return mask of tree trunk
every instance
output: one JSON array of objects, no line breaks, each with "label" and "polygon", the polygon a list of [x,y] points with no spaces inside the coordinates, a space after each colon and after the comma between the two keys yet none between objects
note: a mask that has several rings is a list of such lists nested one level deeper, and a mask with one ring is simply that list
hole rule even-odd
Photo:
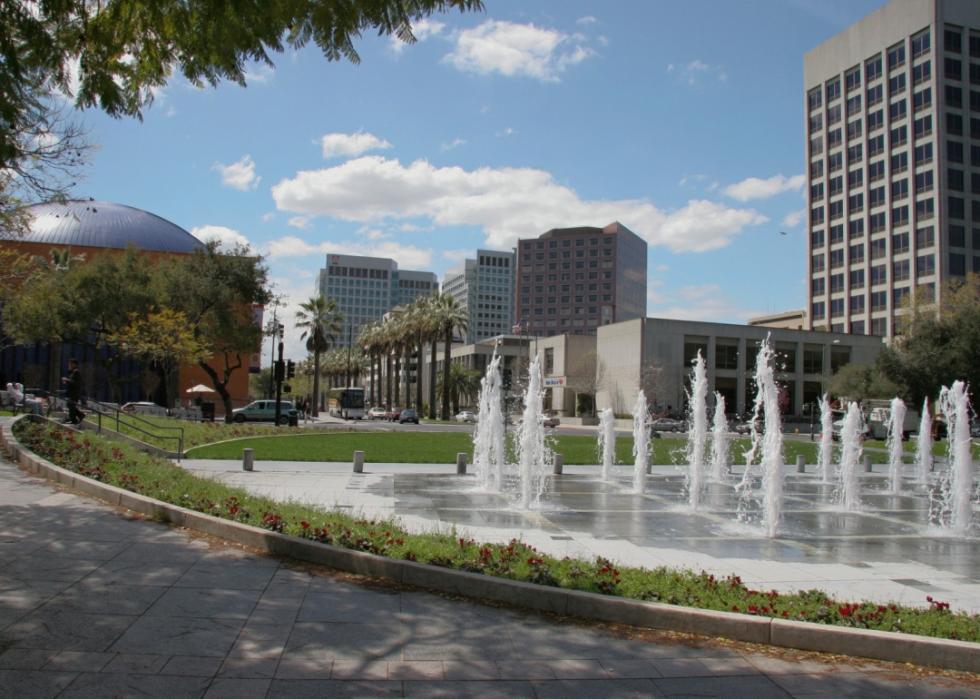
[{"label": "tree trunk", "polygon": [[314,401],[312,413],[313,417],[317,417],[319,414],[320,400],[320,353],[318,350],[314,350],[314,364],[313,385]]},{"label": "tree trunk", "polygon": [[421,417],[422,409],[422,386],[423,364],[422,360],[423,356],[423,344],[421,336],[417,345],[416,362],[416,407]]},{"label": "tree trunk", "polygon": [[373,354],[368,356],[369,360],[369,367],[371,387],[369,397],[369,401],[372,406],[375,405],[375,366]]},{"label": "tree trunk", "polygon": [[392,359],[390,353],[386,353],[385,359],[386,377],[386,407],[393,407],[392,398],[392,383],[391,379],[392,363]]},{"label": "tree trunk", "polygon": [[429,394],[429,418],[434,420],[436,417],[436,375],[437,353],[437,348],[434,335],[430,340],[430,364],[429,371],[430,375]]},{"label": "tree trunk", "polygon": [[451,326],[446,326],[445,331],[444,361],[443,372],[441,419],[448,421],[450,418],[450,387],[449,383],[450,373],[451,347],[452,331]]},{"label": "tree trunk", "polygon": [[400,352],[395,354],[394,359],[394,372],[391,380],[393,384],[394,401],[394,405],[398,405],[400,402],[400,382],[401,360],[401,355]]},{"label": "tree trunk", "polygon": [[408,350],[406,345],[406,352],[404,357],[405,391],[405,401],[406,407],[410,406],[411,402],[410,377],[410,366],[411,354]]}]

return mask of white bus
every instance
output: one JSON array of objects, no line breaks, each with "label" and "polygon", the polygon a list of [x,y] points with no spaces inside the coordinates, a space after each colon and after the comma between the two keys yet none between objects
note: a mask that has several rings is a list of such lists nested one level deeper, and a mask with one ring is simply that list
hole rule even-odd
[{"label": "white bus", "polygon": [[364,387],[347,387],[330,389],[328,395],[328,411],[331,416],[345,419],[363,419],[365,411]]}]

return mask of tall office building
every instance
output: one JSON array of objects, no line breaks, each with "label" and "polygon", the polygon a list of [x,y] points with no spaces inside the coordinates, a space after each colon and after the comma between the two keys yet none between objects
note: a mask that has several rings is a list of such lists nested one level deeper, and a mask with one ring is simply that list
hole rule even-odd
[{"label": "tall office building", "polygon": [[518,241],[516,322],[520,332],[534,335],[581,334],[594,335],[599,326],[646,316],[647,246],[645,241],[617,221],[602,228],[582,227],[549,230],[538,238]]},{"label": "tall office building", "polygon": [[511,334],[514,322],[514,287],[515,253],[489,250],[477,250],[476,258],[464,260],[464,270],[447,273],[443,280],[442,291],[450,294],[467,310],[469,320],[465,343],[470,344],[498,335]]},{"label": "tall office building", "polygon": [[326,266],[319,272],[318,287],[319,294],[336,301],[344,319],[342,330],[336,340],[335,346],[347,347],[349,340],[355,341],[362,326],[379,320],[393,307],[410,303],[416,296],[437,293],[438,285],[436,274],[429,272],[399,270],[394,259],[349,255],[328,254],[326,260]]},{"label": "tall office building", "polygon": [[895,0],[809,52],[804,59],[808,195],[808,328],[892,337],[900,332],[905,302],[916,288],[916,298],[939,300],[945,282],[980,269],[980,3],[976,0]]}]

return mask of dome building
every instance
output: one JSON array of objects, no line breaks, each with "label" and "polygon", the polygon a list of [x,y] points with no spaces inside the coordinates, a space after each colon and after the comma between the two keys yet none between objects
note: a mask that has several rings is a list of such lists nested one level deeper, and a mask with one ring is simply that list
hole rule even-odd
[{"label": "dome building", "polygon": [[[0,243],[3,247],[49,259],[53,250],[65,250],[86,260],[102,254],[119,253],[131,247],[151,258],[188,255],[204,247],[203,243],[182,227],[155,214],[128,205],[96,200],[70,200],[65,202],[33,205],[29,210],[32,218],[28,231],[21,234],[0,231]],[[65,375],[68,357],[76,355],[82,366],[87,395],[102,400],[110,400],[107,377],[97,375],[92,348],[68,346],[59,349],[42,344],[29,346],[8,346],[0,351],[0,387],[9,381],[18,381],[29,387],[54,391],[60,387],[60,377]],[[159,390],[147,390],[153,380],[145,378],[148,372],[137,361],[118,362],[115,380],[121,391],[121,402],[159,398]],[[206,373],[197,366],[186,366],[180,370],[177,384],[178,398],[184,398],[186,388],[201,383],[211,385]],[[228,388],[237,405],[248,400],[248,370],[235,372]],[[257,321],[261,326],[261,312],[258,308]]]}]

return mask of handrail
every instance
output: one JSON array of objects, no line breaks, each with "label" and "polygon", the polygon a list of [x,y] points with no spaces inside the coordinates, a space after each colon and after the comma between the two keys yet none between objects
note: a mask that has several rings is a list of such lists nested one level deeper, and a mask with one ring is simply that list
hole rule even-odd
[{"label": "handrail", "polygon": [[[184,428],[159,425],[133,414],[123,412],[118,408],[90,399],[88,403],[90,413],[94,413],[97,417],[97,427],[100,432],[102,428],[102,416],[115,420],[115,431],[121,434],[120,426],[124,426],[146,436],[161,440],[177,440],[177,460],[180,461],[183,455],[184,447]],[[154,430],[177,431],[176,435],[157,434],[141,427],[135,422],[140,422]]]}]

